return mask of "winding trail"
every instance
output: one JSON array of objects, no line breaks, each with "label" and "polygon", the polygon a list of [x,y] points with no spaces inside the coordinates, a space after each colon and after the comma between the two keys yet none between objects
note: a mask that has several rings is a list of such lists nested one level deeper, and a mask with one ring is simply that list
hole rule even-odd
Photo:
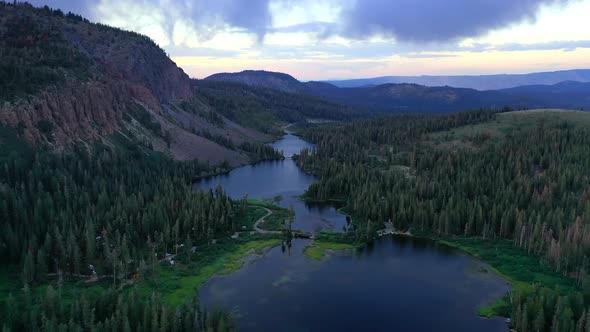
[{"label": "winding trail", "polygon": [[[253,227],[254,231],[260,234],[266,234],[283,235],[285,231],[279,231],[267,230],[260,228],[260,224],[264,222],[273,212],[269,209],[263,206],[257,205],[249,205],[255,207],[259,207],[265,210],[266,214],[258,219],[255,223]],[[291,230],[292,237],[297,238],[302,238],[313,239],[314,235],[311,233],[294,230]],[[231,238],[237,238],[240,234],[240,232],[236,232]]]},{"label": "winding trail", "polygon": [[254,225],[254,230],[259,233],[262,234],[282,234],[282,232],[280,231],[271,231],[262,229],[258,226],[262,223],[263,223],[268,216],[272,215],[272,210],[269,209],[265,207],[255,205],[251,205],[254,206],[263,208],[266,212],[266,215],[263,216],[256,221]]}]

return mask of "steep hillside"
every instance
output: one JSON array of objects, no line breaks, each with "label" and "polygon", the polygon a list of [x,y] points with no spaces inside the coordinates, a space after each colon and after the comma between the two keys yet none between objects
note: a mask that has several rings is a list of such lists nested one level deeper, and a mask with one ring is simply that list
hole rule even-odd
[{"label": "steep hillside", "polygon": [[148,37],[98,24],[91,24],[80,16],[72,14],[65,15],[60,11],[53,11],[48,8],[37,9],[25,4],[15,5],[3,4],[0,20],[0,31],[3,54],[1,67],[4,75],[2,97],[11,99],[35,92],[56,83],[74,83],[82,81],[112,79],[126,82],[130,85],[139,85],[146,88],[162,103],[190,97],[190,82],[188,76],[181,71],[152,40]]},{"label": "steep hillside", "polygon": [[[47,144],[58,150],[80,143],[89,144],[98,140],[114,145],[121,138],[150,149],[163,152],[177,159],[202,159],[217,163],[227,161],[235,165],[246,161],[246,156],[190,132],[189,128],[176,121],[169,111],[176,102],[195,102],[189,77],[168,58],[163,50],[147,37],[98,24],[92,24],[79,16],[49,9],[37,9],[25,4],[14,5],[2,4],[0,15],[0,47],[4,55],[0,58],[0,100],[4,103],[0,107],[0,123],[6,126],[17,128],[20,136],[35,144]],[[187,113],[194,123],[206,123],[202,118]],[[265,138],[257,133],[251,133],[250,138]]]},{"label": "steep hillside", "polygon": [[166,53],[146,36],[90,22],[77,15],[47,8],[35,8],[27,4],[8,4],[1,2],[0,8],[0,128],[14,128],[19,137],[37,145],[47,145],[56,150],[66,150],[81,143],[91,147],[95,142],[100,141],[112,146],[131,143],[141,149],[159,151],[178,160],[200,159],[216,164],[226,162],[234,166],[258,159],[252,143],[260,144],[279,134],[281,126],[290,121],[304,121],[308,118],[348,119],[350,112],[348,108],[324,102],[316,98],[304,97],[300,100],[294,96],[265,89],[237,87],[223,83],[208,85],[193,81],[167,57]]},{"label": "steep hillside", "polygon": [[277,89],[254,87],[240,83],[205,80],[194,80],[197,97],[215,109],[222,115],[245,126],[256,128],[263,132],[273,133],[277,128],[272,123],[281,122],[304,122],[310,119],[320,119],[342,121],[352,120],[367,115],[348,107],[323,100],[317,97],[301,94],[294,94]]}]

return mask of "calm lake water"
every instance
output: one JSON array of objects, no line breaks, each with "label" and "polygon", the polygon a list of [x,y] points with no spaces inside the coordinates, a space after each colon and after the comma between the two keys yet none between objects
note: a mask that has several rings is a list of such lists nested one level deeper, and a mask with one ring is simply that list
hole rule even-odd
[{"label": "calm lake water", "polygon": [[297,215],[292,225],[294,229],[312,232],[323,230],[341,231],[346,222],[346,217],[338,212],[333,206],[322,204],[307,204],[297,198],[317,179],[313,176],[308,174],[299,169],[295,163],[290,157],[304,148],[312,148],[311,144],[291,134],[286,134],[282,139],[272,144],[275,149],[282,151],[287,159],[280,161],[273,161],[263,162],[238,168],[226,174],[199,181],[195,184],[198,189],[215,189],[219,184],[233,198],[243,198],[246,193],[251,198],[273,198],[281,195],[282,199],[278,205],[287,209],[292,205]]},{"label": "calm lake water", "polygon": [[[502,318],[483,319],[476,316],[476,307],[501,297],[508,289],[505,281],[487,269],[485,264],[461,252],[437,245],[431,241],[404,237],[386,237],[359,251],[340,251],[331,253],[319,262],[302,255],[304,247],[312,243],[308,240],[294,240],[291,247],[283,251],[280,247],[269,249],[261,256],[248,259],[244,267],[231,275],[212,278],[202,286],[200,293],[201,303],[208,308],[220,308],[233,312],[239,331],[484,331],[507,331],[507,325]],[[287,207],[292,203],[296,211],[295,229],[314,231],[325,229],[340,230],[347,220],[332,207],[307,205],[296,199],[316,178],[299,170],[291,158],[283,161],[266,162],[240,168],[227,174],[196,183],[197,188],[215,188],[219,183],[232,197],[241,198],[245,193],[254,198],[270,198],[280,195],[284,197],[279,205]],[[289,156],[310,144],[292,135],[288,134],[272,145]]]}]

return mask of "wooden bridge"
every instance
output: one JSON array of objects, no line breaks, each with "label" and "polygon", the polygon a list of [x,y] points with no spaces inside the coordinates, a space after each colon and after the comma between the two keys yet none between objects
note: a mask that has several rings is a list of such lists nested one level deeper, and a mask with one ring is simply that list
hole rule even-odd
[{"label": "wooden bridge", "polygon": [[298,231],[294,231],[293,230],[292,235],[294,238],[298,238],[313,239],[313,233],[307,232]]}]

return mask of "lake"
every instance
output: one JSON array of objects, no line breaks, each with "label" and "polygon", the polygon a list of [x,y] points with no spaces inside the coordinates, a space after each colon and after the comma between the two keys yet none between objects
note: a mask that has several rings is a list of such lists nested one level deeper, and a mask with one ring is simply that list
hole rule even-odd
[{"label": "lake", "polygon": [[[392,236],[379,239],[361,250],[336,251],[319,261],[303,256],[303,249],[312,241],[301,239],[293,240],[292,247],[282,250],[280,246],[269,249],[262,255],[249,258],[243,268],[227,276],[212,278],[200,288],[201,304],[209,308],[219,308],[232,312],[239,331],[470,331],[508,331],[503,318],[485,319],[476,316],[476,307],[501,297],[508,289],[506,282],[488,269],[484,263],[459,251],[436,244],[429,240]],[[241,198],[247,193],[250,198],[271,198],[279,195],[283,197],[280,206],[287,207],[292,204],[297,215],[292,228],[308,231],[340,230],[347,219],[332,206],[308,205],[296,198],[317,178],[300,170],[291,159],[281,161],[264,162],[236,169],[227,174],[200,181],[195,187],[203,189],[214,188],[220,184],[233,198]],[[272,145],[289,157],[310,144],[290,134]]]},{"label": "lake", "polygon": [[307,174],[297,167],[291,156],[305,148],[311,148],[313,145],[289,133],[279,140],[272,144],[274,148],[284,153],[286,159],[279,161],[267,161],[238,168],[226,174],[204,179],[194,184],[199,189],[215,189],[219,184],[231,198],[239,199],[247,195],[251,198],[273,198],[281,195],[282,199],[278,205],[285,208],[294,207],[296,216],[292,225],[294,229],[310,232],[315,232],[323,230],[341,231],[346,222],[346,217],[338,212],[333,206],[325,204],[308,204],[297,198],[316,180],[315,176]]}]

